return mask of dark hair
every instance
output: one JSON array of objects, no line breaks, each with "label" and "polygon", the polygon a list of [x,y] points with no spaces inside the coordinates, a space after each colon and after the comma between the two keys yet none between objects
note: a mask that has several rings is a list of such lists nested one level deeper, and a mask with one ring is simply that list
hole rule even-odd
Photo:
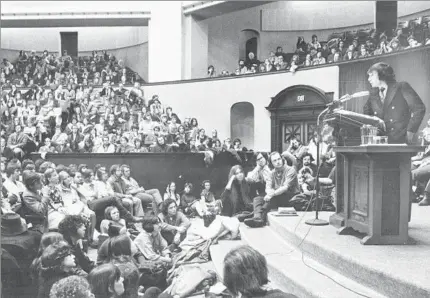
[{"label": "dark hair", "polygon": [[151,215],[144,217],[142,223],[142,227],[146,232],[151,233],[154,231],[154,225],[155,225],[159,223],[159,218],[154,215]]},{"label": "dark hair", "polygon": [[193,189],[193,184],[189,182],[187,182],[186,184],[185,182],[184,189],[187,187],[189,187],[191,192]]},{"label": "dark hair", "polygon": [[312,155],[313,154],[311,154],[309,152],[305,153],[302,157],[302,162],[304,158],[308,156],[310,157],[311,162],[315,160],[314,159]]},{"label": "dark hair", "polygon": [[62,272],[61,266],[64,259],[66,257],[72,253],[71,249],[68,243],[64,241],[59,241],[50,245],[46,248],[42,254],[41,259],[41,275],[45,277],[52,276]]},{"label": "dark hair", "polygon": [[247,245],[243,245],[230,251],[224,258],[224,283],[228,290],[236,296],[239,292],[244,295],[249,297],[258,296],[264,296],[264,290],[261,288],[269,282],[267,264],[265,257],[259,252],[253,248]]},{"label": "dark hair", "polygon": [[120,235],[120,231],[125,227],[119,224],[114,223],[110,222],[108,228],[108,236],[111,238]]},{"label": "dark hair", "polygon": [[68,298],[72,297],[77,298],[89,298],[91,293],[90,286],[87,280],[83,277],[75,275],[71,275],[56,282],[52,287],[50,291],[50,298]]},{"label": "dark hair", "polygon": [[119,268],[111,263],[107,263],[99,266],[93,269],[89,274],[87,278],[91,286],[92,293],[94,294],[96,298],[103,298],[112,296],[110,289],[113,288],[115,282],[119,280],[121,276],[121,272],[120,272]]},{"label": "dark hair", "polygon": [[121,165],[115,164],[111,166],[109,172],[111,175],[114,175],[116,171],[121,167],[119,166]]},{"label": "dark hair", "polygon": [[176,207],[178,207],[176,201],[172,199],[166,199],[162,204],[161,211],[166,217],[168,214],[168,209],[169,207],[172,203],[176,205]]},{"label": "dark hair", "polygon": [[28,159],[26,159],[22,161],[21,166],[22,170],[26,169],[27,165],[34,165],[35,167],[35,163],[32,160]]},{"label": "dark hair", "polygon": [[34,187],[35,183],[37,182],[41,182],[41,176],[40,174],[29,171],[24,171],[23,174],[23,180],[25,187],[29,189],[33,187]]},{"label": "dark hair", "polygon": [[375,64],[374,64],[368,69],[367,74],[372,73],[370,72],[376,71],[378,75],[379,79],[379,80],[384,81],[388,83],[391,82],[395,82],[395,76],[393,68],[388,64],[383,62],[379,62]]},{"label": "dark hair", "polygon": [[121,235],[115,236],[108,240],[109,241],[108,246],[108,255],[109,259],[125,255],[126,256],[130,256],[132,255],[131,248],[131,240],[127,234],[123,234]]},{"label": "dark hair", "polygon": [[59,223],[58,228],[59,232],[63,235],[66,241],[71,242],[71,237],[77,235],[77,231],[81,226],[86,224],[86,222],[82,216],[78,215],[68,215]]},{"label": "dark hair", "polygon": [[19,163],[13,162],[9,162],[6,167],[6,173],[7,177],[9,177],[13,174],[14,174],[16,170],[21,170],[21,167]]},{"label": "dark hair", "polygon": [[51,178],[54,173],[58,173],[57,172],[55,169],[51,168],[47,168],[45,172],[44,171],[45,183],[48,184],[49,184],[49,180],[47,179]]}]

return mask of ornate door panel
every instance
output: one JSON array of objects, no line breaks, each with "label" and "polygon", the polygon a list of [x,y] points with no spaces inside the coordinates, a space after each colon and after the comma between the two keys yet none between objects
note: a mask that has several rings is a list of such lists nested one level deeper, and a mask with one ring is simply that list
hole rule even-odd
[{"label": "ornate door panel", "polygon": [[317,132],[317,122],[315,121],[309,121],[305,122],[305,139],[306,140],[302,141],[304,145],[307,145],[312,138],[315,132]]},{"label": "ornate door panel", "polygon": [[291,137],[295,137],[301,141],[306,146],[316,130],[316,121],[308,120],[310,121],[288,122],[283,122],[282,129],[282,152],[288,149]]},{"label": "ornate door panel", "polygon": [[292,137],[295,137],[302,141],[303,139],[303,122],[284,122],[282,128],[282,151],[284,151],[288,149],[289,144]]}]

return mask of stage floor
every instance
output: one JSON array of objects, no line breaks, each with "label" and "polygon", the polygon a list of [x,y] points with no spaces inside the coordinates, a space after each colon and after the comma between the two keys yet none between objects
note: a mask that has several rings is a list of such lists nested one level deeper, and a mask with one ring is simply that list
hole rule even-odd
[{"label": "stage floor", "polygon": [[[430,207],[420,207],[413,203],[412,210],[412,218],[409,224],[409,237],[417,244],[399,245],[361,245],[359,237],[348,235],[338,235],[334,226],[309,226],[304,222],[315,217],[315,212],[299,213],[299,217],[277,217],[269,215],[270,226],[288,241],[299,242],[308,234],[300,247],[306,252],[318,259],[324,259],[329,264],[335,264],[338,260],[338,267],[345,267],[340,271],[348,271],[352,275],[362,276],[366,272],[374,272],[381,280],[374,281],[382,283],[387,278],[392,282],[397,280],[401,283],[406,283],[413,287],[419,288],[430,293]],[[319,218],[328,220],[332,212],[321,212]]]}]

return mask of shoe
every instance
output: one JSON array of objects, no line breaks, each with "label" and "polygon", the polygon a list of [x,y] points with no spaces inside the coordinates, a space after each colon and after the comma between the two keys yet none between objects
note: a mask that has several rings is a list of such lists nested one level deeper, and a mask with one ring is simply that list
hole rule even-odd
[{"label": "shoe", "polygon": [[418,204],[418,206],[430,206],[430,199],[428,195],[425,195],[423,200],[421,200]]},{"label": "shoe", "polygon": [[253,213],[244,213],[237,215],[237,217],[239,221],[240,222],[244,222],[244,220],[248,219],[253,217]]},{"label": "shoe", "polygon": [[265,226],[265,222],[261,219],[255,218],[252,218],[244,220],[245,225],[249,226],[247,227],[256,228],[263,227]]}]

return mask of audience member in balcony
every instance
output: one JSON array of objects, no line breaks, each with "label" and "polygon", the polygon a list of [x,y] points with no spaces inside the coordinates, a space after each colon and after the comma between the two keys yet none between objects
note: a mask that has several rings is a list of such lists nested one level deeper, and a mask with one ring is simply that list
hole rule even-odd
[{"label": "audience member in balcony", "polygon": [[334,56],[337,52],[338,53],[336,48],[334,47],[330,49],[331,53],[328,55],[327,59],[327,63],[334,63]]},{"label": "audience member in balcony", "polygon": [[264,66],[265,64],[265,72],[272,72],[276,71],[276,69],[272,63],[271,63],[269,59],[265,59]]},{"label": "audience member in balcony", "polygon": [[265,225],[267,218],[267,213],[270,209],[284,206],[288,206],[289,202],[299,191],[297,180],[297,171],[292,167],[288,166],[286,161],[282,158],[281,154],[277,152],[272,152],[269,157],[270,162],[274,169],[266,182],[266,195],[263,197],[258,197],[254,198],[254,217],[245,220],[245,224],[251,227],[262,227]]},{"label": "audience member in balcony", "polygon": [[354,54],[354,52],[352,50],[348,49],[348,52],[347,50],[346,54],[343,58],[344,61],[348,61],[353,60],[355,59]]},{"label": "audience member in balcony", "polygon": [[102,144],[98,147],[95,148],[95,153],[115,153],[115,148],[114,144],[111,143],[110,140],[109,136],[103,136],[102,140]]},{"label": "audience member in balcony", "polygon": [[391,52],[397,52],[403,50],[404,48],[400,43],[398,39],[397,38],[393,38],[388,45],[390,53]]},{"label": "audience member in balcony", "polygon": [[326,44],[325,42],[321,49],[321,54],[324,59],[327,60],[328,55],[330,54],[330,50],[329,50],[327,42]]},{"label": "audience member in balcony", "polygon": [[270,56],[269,58],[269,62],[270,60],[272,64],[274,64],[274,60],[276,57],[283,56],[285,59],[285,53],[283,52],[283,48],[279,46],[277,48],[274,56]]},{"label": "audience member in balcony", "polygon": [[160,232],[163,237],[167,242],[169,248],[172,252],[179,247],[179,244],[184,240],[186,236],[186,232],[191,225],[191,223],[187,217],[180,211],[177,203],[175,199],[166,198],[162,205],[161,212],[158,216],[160,220]]},{"label": "audience member in balcony", "polygon": [[308,45],[308,49],[309,51],[313,49],[316,50],[317,50],[321,49],[321,45],[318,41],[318,39],[317,35],[313,34],[315,35],[312,35],[312,40]]},{"label": "audience member in balcony", "polygon": [[129,141],[127,137],[123,136],[120,139],[120,145],[116,148],[115,152],[118,153],[128,153],[132,152],[134,148],[133,146],[129,144]]},{"label": "audience member in balcony", "polygon": [[402,48],[408,46],[407,36],[404,34],[404,30],[402,28],[398,28],[396,31],[396,36],[394,38],[398,40]]},{"label": "audience member in balcony", "polygon": [[409,49],[417,47],[422,46],[422,43],[420,43],[416,40],[414,36],[410,35],[412,36],[409,36],[407,40],[409,45],[404,49]]},{"label": "audience member in balcony", "polygon": [[134,150],[133,148],[131,152],[136,153],[148,153],[149,151],[150,150],[141,143],[143,143],[141,139],[139,138],[135,138],[134,141]]},{"label": "audience member in balcony", "polygon": [[391,48],[388,45],[386,36],[384,35],[385,36],[381,36],[380,42],[378,47],[373,51],[373,55],[379,55],[386,54],[391,52]]},{"label": "audience member in balcony", "polygon": [[360,49],[360,53],[358,57],[359,58],[366,58],[371,57],[371,54],[369,54],[368,50],[365,45],[361,45]]},{"label": "audience member in balcony", "polygon": [[172,148],[173,152],[180,152],[178,153],[190,152],[190,145],[187,144],[184,137],[182,136],[177,136],[174,143],[172,143]]},{"label": "audience member in balcony", "polygon": [[307,54],[305,58],[305,60],[303,64],[305,66],[312,66],[313,63],[312,60],[311,54]]},{"label": "audience member in balcony", "polygon": [[213,65],[209,65],[208,68],[207,73],[207,77],[210,78],[216,77],[216,74],[215,69]]},{"label": "audience member in balcony", "polygon": [[324,64],[326,63],[326,59],[323,57],[322,56],[322,52],[320,51],[318,51],[312,62],[312,65],[319,65]]},{"label": "audience member in balcony", "polygon": [[150,151],[154,153],[168,153],[172,152],[172,147],[166,144],[164,135],[163,137],[162,135],[158,136],[156,140],[156,144],[152,146]]},{"label": "audience member in balcony", "polygon": [[70,149],[74,152],[78,152],[81,146],[81,144],[84,140],[84,135],[79,132],[77,124],[71,127],[71,132],[68,137],[68,142],[70,145]]},{"label": "audience member in balcony", "polygon": [[283,70],[287,69],[288,65],[288,63],[284,61],[284,57],[281,55],[277,57],[278,61],[277,66],[277,70]]},{"label": "audience member in balcony", "polygon": [[296,296],[276,289],[272,289],[268,284],[269,283],[267,263],[266,259],[260,252],[249,246],[240,246],[230,251],[224,258],[224,283],[229,291],[236,297],[243,297],[292,298],[296,298]]},{"label": "audience member in balcony", "polygon": [[245,64],[245,61],[243,59],[239,59],[238,64],[240,72],[240,74],[246,74],[247,70],[248,70]]},{"label": "audience member in balcony", "polygon": [[254,65],[257,65],[257,67],[260,63],[260,61],[256,58],[254,53],[253,52],[249,52],[245,64],[248,69],[252,69],[250,68]]},{"label": "audience member in balcony", "polygon": [[296,53],[300,54],[304,53],[303,54],[307,52],[307,48],[308,48],[306,43],[304,39],[304,37],[298,37],[298,40],[296,46]]}]

